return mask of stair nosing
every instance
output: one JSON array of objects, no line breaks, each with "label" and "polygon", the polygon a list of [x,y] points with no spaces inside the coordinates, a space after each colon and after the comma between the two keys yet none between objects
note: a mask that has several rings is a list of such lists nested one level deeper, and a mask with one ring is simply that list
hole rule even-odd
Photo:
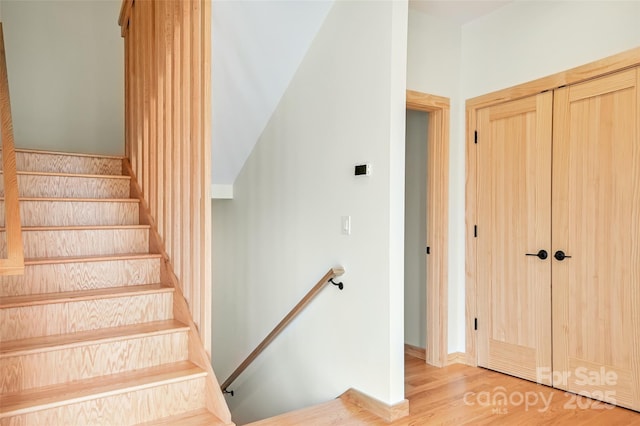
[{"label": "stair nosing", "polygon": [[108,261],[133,260],[152,259],[162,259],[162,254],[152,253],[124,253],[126,254],[105,255],[83,256],[42,257],[38,258],[27,258],[24,262],[25,266],[33,266],[51,264],[80,263],[84,263]]},{"label": "stair nosing", "polygon": [[125,156],[102,154],[76,153],[57,151],[40,150],[36,149],[20,148],[15,147],[14,152],[30,153],[35,154],[56,155],[77,157],[94,158],[98,158],[118,160],[124,160]]},{"label": "stair nosing", "polygon": [[[124,175],[111,175],[81,174],[71,173],[49,172],[23,171],[16,171],[16,175],[35,176],[64,177],[88,178],[92,179],[96,178],[120,180],[130,180],[132,176]],[[4,173],[0,169],[0,174]]]},{"label": "stair nosing", "polygon": [[[139,224],[137,225],[86,225],[64,226],[22,226],[21,229],[23,232],[46,231],[71,231],[94,230],[116,230],[120,229],[125,230],[146,230],[150,229],[150,225]],[[0,232],[6,232],[6,227],[0,227]]]},{"label": "stair nosing", "polygon": [[[207,376],[207,372],[189,361],[181,361],[176,363],[165,364],[124,373],[120,373],[37,388],[33,388],[22,392],[8,393],[3,395],[4,403],[0,405],[0,418],[19,415],[113,396],[126,393],[148,389],[159,386],[187,381]],[[32,398],[24,398],[25,402],[12,403],[7,404],[6,398],[21,395]],[[54,393],[54,395],[46,398],[40,397],[43,401],[38,403],[38,393]],[[107,382],[87,389],[88,383],[107,380]],[[78,386],[82,389],[68,391],[68,387]],[[140,376],[132,379],[136,374]],[[128,384],[132,381],[138,383]],[[25,407],[30,401],[31,405]]]},{"label": "stair nosing", "polygon": [[97,289],[72,291],[68,292],[46,293],[40,293],[32,295],[20,296],[9,296],[0,298],[0,309],[6,309],[53,304],[57,304],[79,302],[93,300],[113,299],[117,298],[138,296],[148,294],[174,292],[175,288],[158,283],[153,284],[135,285],[130,286],[108,287]]},{"label": "stair nosing", "polygon": [[[130,325],[69,333],[57,335],[42,336],[12,341],[5,341],[3,347],[0,347],[0,359],[27,355],[35,353],[42,353],[113,342],[137,339],[147,337],[184,332],[188,332],[190,327],[174,319],[170,319]],[[6,349],[6,345],[13,342],[25,342],[23,348],[13,349]],[[95,334],[100,331],[110,331],[114,334],[112,336],[95,337]],[[141,327],[150,327],[148,331],[135,330]],[[63,340],[66,336],[67,341]],[[55,339],[59,339],[56,343]],[[46,339],[51,340],[47,342]]]},{"label": "stair nosing", "polygon": [[[58,198],[54,197],[19,197],[18,201],[21,202],[84,202],[89,203],[93,202],[100,203],[124,203],[139,204],[141,199],[135,198],[76,198],[62,197]],[[5,201],[5,197],[3,195],[0,199],[1,202]]]}]

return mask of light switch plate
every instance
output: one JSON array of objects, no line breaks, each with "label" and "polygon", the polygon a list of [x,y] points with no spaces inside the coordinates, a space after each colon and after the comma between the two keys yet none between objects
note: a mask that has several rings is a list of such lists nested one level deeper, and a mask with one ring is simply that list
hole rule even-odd
[{"label": "light switch plate", "polygon": [[342,216],[341,219],[341,230],[343,235],[350,235],[351,233],[351,217],[349,216]]}]

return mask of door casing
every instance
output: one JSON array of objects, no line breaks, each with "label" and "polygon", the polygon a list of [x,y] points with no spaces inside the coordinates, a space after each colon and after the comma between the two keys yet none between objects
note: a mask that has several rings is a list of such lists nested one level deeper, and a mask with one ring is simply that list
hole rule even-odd
[{"label": "door casing", "polygon": [[447,304],[448,300],[448,204],[450,103],[448,98],[412,91],[406,91],[406,109],[428,112],[427,163],[427,245],[430,249],[430,253],[427,257],[426,325],[426,363],[439,367],[448,365],[448,316]]}]

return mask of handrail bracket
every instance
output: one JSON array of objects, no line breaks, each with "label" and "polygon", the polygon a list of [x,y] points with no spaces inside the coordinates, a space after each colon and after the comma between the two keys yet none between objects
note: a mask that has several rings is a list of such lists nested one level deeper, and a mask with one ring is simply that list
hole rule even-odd
[{"label": "handrail bracket", "polygon": [[329,279],[329,282],[333,284],[333,285],[338,287],[340,289],[338,290],[343,290],[344,286],[342,282],[335,283],[334,278],[330,278],[332,279]]}]

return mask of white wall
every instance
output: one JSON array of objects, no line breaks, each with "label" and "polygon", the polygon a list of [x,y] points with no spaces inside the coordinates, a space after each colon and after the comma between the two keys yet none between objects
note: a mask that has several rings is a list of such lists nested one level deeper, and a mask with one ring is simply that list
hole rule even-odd
[{"label": "white wall", "polygon": [[117,23],[121,1],[117,0],[103,1],[66,1],[48,0],[44,1],[4,0],[2,6],[15,137],[17,147],[90,153],[119,154],[124,153],[124,120],[123,44]]},{"label": "white wall", "polygon": [[636,47],[640,46],[640,1],[609,1],[517,1],[509,4],[484,17],[463,26],[462,87],[464,97],[469,98],[539,78],[587,63]]},{"label": "white wall", "polygon": [[[331,399],[352,387],[391,405],[404,399],[403,324],[403,261],[404,156],[407,2],[394,1],[366,2],[337,1],[331,11],[235,183],[233,200],[213,200],[213,255],[214,285],[213,366],[222,381],[332,265],[343,265],[346,270],[343,292],[332,287],[325,290],[232,387],[237,395],[227,400],[238,424]],[[371,177],[354,177],[352,168],[361,161],[370,163],[373,171]],[[352,235],[341,235],[341,216],[352,216]]]},{"label": "white wall", "polygon": [[460,96],[461,40],[461,26],[415,10],[409,10],[408,31],[407,89],[450,98],[451,105],[450,128],[449,247],[449,267],[448,324],[449,352],[464,351],[464,296],[465,268],[464,249],[465,245],[464,224],[464,177],[465,163],[464,132],[464,102]]},{"label": "white wall", "polygon": [[426,256],[425,249],[426,245],[427,187],[427,149],[428,113],[420,111],[407,111],[406,122],[405,189],[405,270],[404,304],[405,310],[404,332],[405,343],[422,348],[426,348]]}]

